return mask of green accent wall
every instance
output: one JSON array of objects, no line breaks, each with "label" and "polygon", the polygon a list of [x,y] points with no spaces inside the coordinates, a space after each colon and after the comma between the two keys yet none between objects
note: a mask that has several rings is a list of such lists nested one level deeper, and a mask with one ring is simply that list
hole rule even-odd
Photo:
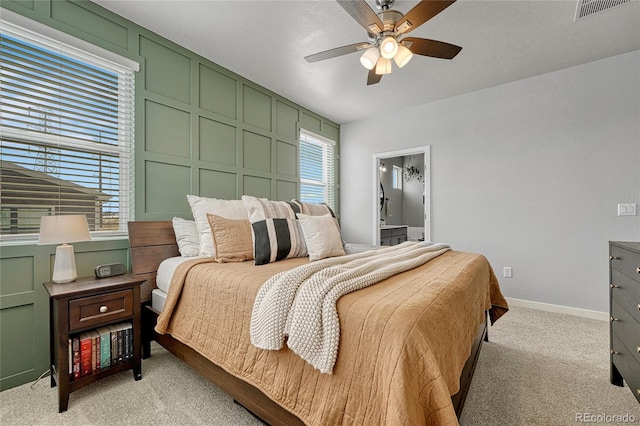
[{"label": "green accent wall", "polygon": [[[142,67],[136,76],[135,220],[168,220],[175,216],[191,218],[186,193],[233,200],[244,194],[279,200],[288,200],[299,196],[298,133],[303,128],[336,141],[339,153],[339,125],[328,120],[220,66],[89,1],[53,0],[2,0],[2,7],[139,62]],[[24,244],[0,247],[0,391],[34,380],[48,368],[49,348],[48,297],[41,283],[50,280],[55,247]],[[74,243],[79,276],[92,275],[94,266],[103,263],[121,262],[129,266],[128,239]]]}]

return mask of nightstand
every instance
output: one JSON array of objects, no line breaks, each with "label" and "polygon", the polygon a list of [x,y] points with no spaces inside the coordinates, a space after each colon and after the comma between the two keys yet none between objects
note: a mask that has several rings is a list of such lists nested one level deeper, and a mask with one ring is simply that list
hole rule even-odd
[{"label": "nightstand", "polygon": [[[49,282],[43,284],[49,294],[50,316],[50,345],[51,387],[58,385],[59,413],[67,410],[70,393],[111,374],[132,369],[135,380],[141,380],[141,315],[140,286],[146,280],[131,273],[107,278],[84,277],[70,283],[60,284]],[[86,344],[88,338],[90,350],[107,349],[105,336],[109,336],[107,359],[98,369],[94,356],[93,367],[83,374],[78,371],[74,374],[74,358],[80,354],[81,337]],[[108,333],[101,339],[95,339],[101,332]],[[74,348],[74,340],[77,340],[78,346]]]}]

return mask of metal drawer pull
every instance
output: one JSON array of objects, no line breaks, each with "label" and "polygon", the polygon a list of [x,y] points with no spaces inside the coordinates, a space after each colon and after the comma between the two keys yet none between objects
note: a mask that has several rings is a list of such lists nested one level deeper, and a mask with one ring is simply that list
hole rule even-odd
[{"label": "metal drawer pull", "polygon": [[637,346],[637,352],[640,353],[640,346]]},{"label": "metal drawer pull", "polygon": [[610,285],[611,288],[619,288],[619,285],[616,285],[612,283]]},{"label": "metal drawer pull", "polygon": [[640,274],[640,267],[637,267],[636,270],[637,273]]},{"label": "metal drawer pull", "polygon": [[610,321],[613,321],[611,322],[615,321],[619,321],[619,319],[615,318],[612,316],[610,317]]},{"label": "metal drawer pull", "polygon": [[640,310],[640,302],[637,306],[638,310]]},{"label": "metal drawer pull", "polygon": [[102,305],[101,307],[100,305],[99,311],[102,313],[106,313],[108,311],[108,307],[104,305]]},{"label": "metal drawer pull", "polygon": [[617,355],[620,353],[618,352],[613,349],[610,350],[610,351],[612,355]]},{"label": "metal drawer pull", "polygon": [[640,388],[637,389],[637,393],[640,397]]},{"label": "metal drawer pull", "polygon": [[613,260],[618,260],[619,258],[620,257],[616,257],[611,255],[609,257],[610,261]]}]

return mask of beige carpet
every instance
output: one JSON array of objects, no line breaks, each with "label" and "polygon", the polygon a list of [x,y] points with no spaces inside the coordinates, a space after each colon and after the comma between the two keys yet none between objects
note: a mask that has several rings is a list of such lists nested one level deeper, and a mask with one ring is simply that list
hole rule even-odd
[{"label": "beige carpet", "polygon": [[[576,425],[577,416],[591,420],[598,420],[597,416],[633,416],[636,424],[640,425],[640,406],[628,387],[620,388],[609,384],[608,326],[606,322],[519,308],[514,308],[490,330],[490,342],[484,344],[461,421],[462,426],[493,425]],[[154,345],[152,358],[143,361],[143,379],[135,383],[131,372],[125,372],[102,380],[71,394],[68,412],[57,414],[57,391],[49,387],[49,377],[43,379],[34,386],[28,384],[0,393],[0,422],[2,426],[25,425],[261,425],[258,421],[224,394],[162,348]],[[605,417],[600,424],[622,424]]]}]

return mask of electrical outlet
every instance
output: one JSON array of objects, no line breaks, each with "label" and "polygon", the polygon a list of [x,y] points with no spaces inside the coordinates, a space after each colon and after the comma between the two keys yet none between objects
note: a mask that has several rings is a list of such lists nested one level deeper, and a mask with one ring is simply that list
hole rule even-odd
[{"label": "electrical outlet", "polygon": [[511,278],[512,276],[512,268],[510,267],[504,267],[503,270],[503,276],[507,278]]}]

